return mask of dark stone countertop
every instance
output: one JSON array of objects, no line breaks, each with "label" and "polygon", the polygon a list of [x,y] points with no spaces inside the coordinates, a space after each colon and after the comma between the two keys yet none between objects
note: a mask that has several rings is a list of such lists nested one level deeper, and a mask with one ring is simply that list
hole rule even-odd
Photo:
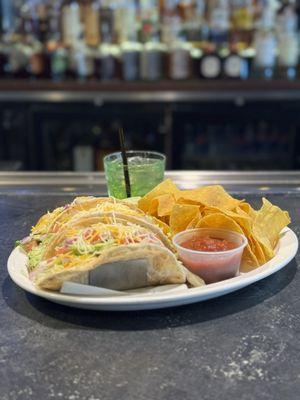
[{"label": "dark stone countertop", "polygon": [[[0,400],[33,399],[105,400],[186,399],[293,400],[300,399],[300,316],[299,311],[300,297],[299,254],[287,267],[275,274],[244,289],[217,299],[201,303],[170,309],[152,311],[119,313],[77,310],[58,305],[26,293],[12,282],[7,273],[6,262],[15,240],[25,236],[40,214],[51,208],[69,201],[71,196],[65,195],[30,194],[14,192],[0,195],[1,232],[0,237],[1,260],[0,339],[0,396]],[[300,193],[276,193],[267,197],[273,202],[290,211],[293,222],[291,226],[298,236],[300,231]],[[246,198],[256,206],[260,196],[253,194]]]}]

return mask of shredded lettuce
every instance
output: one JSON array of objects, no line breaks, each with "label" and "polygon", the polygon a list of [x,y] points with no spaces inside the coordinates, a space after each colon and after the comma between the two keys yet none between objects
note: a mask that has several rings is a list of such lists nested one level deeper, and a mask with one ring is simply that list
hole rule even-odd
[{"label": "shredded lettuce", "polygon": [[109,240],[109,241],[102,243],[97,243],[93,245],[89,244],[82,244],[77,242],[71,245],[70,248],[73,252],[73,254],[79,256],[79,255],[88,254],[94,254],[96,255],[101,253],[105,248],[110,246],[114,244],[114,240]]},{"label": "shredded lettuce", "polygon": [[29,270],[31,270],[33,269],[41,262],[44,250],[45,250],[45,246],[44,244],[40,244],[32,249],[28,254],[29,264]]},{"label": "shredded lettuce", "polygon": [[28,251],[28,257],[29,261],[28,268],[31,272],[42,260],[43,255],[46,248],[51,239],[51,235],[50,235],[44,239],[44,241],[37,246],[33,248],[29,253]]}]

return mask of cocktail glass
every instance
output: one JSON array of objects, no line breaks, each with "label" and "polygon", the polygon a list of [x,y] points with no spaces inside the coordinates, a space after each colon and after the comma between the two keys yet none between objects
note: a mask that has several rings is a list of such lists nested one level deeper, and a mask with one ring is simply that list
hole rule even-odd
[{"label": "cocktail glass", "polygon": [[[127,151],[128,167],[131,190],[131,197],[142,196],[151,190],[158,184],[163,181],[166,161],[165,155],[152,151]],[[121,152],[115,152],[104,157],[103,161],[109,196],[111,196],[122,199],[127,197],[126,192],[123,161]]]}]

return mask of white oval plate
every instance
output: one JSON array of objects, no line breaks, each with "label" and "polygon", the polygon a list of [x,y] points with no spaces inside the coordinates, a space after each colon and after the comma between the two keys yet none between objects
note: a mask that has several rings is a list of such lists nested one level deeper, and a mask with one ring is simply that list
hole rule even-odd
[{"label": "white oval plate", "polygon": [[164,308],[199,302],[224,295],[242,288],[273,274],[288,264],[296,255],[298,248],[298,238],[290,228],[286,228],[282,231],[275,257],[264,265],[248,273],[245,273],[231,279],[197,288],[187,289],[180,291],[159,293],[109,297],[69,295],[45,290],[37,289],[29,279],[26,270],[27,256],[21,252],[19,248],[14,249],[8,259],[8,272],[13,281],[19,286],[28,292],[49,300],[63,305],[85,309],[123,311],[136,310],[155,309]]}]

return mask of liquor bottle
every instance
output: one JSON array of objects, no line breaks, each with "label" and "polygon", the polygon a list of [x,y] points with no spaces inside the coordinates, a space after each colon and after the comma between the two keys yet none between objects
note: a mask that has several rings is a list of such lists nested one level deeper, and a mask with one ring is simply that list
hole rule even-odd
[{"label": "liquor bottle", "polygon": [[135,1],[130,1],[126,0],[126,6],[124,3],[120,3],[118,21],[115,20],[116,31],[117,31],[118,42],[121,43],[120,48],[121,74],[124,81],[131,81],[138,80],[140,76],[140,57],[142,49],[142,45],[138,42],[137,33],[137,26],[136,22],[137,12]]},{"label": "liquor bottle", "polygon": [[151,41],[153,36],[158,35],[159,25],[159,17],[158,12],[159,10],[156,3],[156,0],[140,0],[140,19],[141,23],[140,30],[140,40],[143,44]]},{"label": "liquor bottle", "polygon": [[62,34],[63,42],[65,46],[72,46],[76,45],[76,43],[82,31],[80,16],[80,8],[78,2],[75,0],[64,0],[62,6],[61,14],[62,22],[61,21],[62,27]]},{"label": "liquor bottle", "polygon": [[209,2],[209,18],[210,40],[218,46],[228,42],[230,22],[230,9],[228,0],[213,0]]},{"label": "liquor bottle", "polygon": [[46,39],[47,42],[53,42],[60,43],[60,45],[63,41],[62,32],[61,18],[61,14],[62,0],[52,0],[50,5],[48,9],[48,27]]},{"label": "liquor bottle", "polygon": [[258,29],[255,34],[254,39],[254,46],[256,54],[255,54],[253,75],[258,78],[271,79],[273,78],[275,69],[276,61],[276,55],[277,45],[276,36],[274,30],[275,26],[275,22],[276,8],[273,0],[269,0],[266,5],[262,12],[261,18],[258,24]]},{"label": "liquor bottle", "polygon": [[170,79],[177,80],[185,80],[190,78],[192,74],[192,65],[191,54],[192,46],[187,42],[182,40],[178,40],[173,42],[170,49],[169,58],[169,75]]},{"label": "liquor bottle", "polygon": [[140,65],[141,71],[141,79],[152,81],[162,79],[164,76],[164,70],[166,57],[166,53],[167,49],[166,45],[160,42],[159,38],[155,34],[151,40],[144,44],[141,56],[141,61]]},{"label": "liquor bottle", "polygon": [[112,2],[108,0],[103,0],[102,2],[101,0],[100,15],[100,37],[101,43],[113,43],[114,39],[114,15],[112,6]]},{"label": "liquor bottle", "polygon": [[192,4],[192,8],[188,8],[189,12],[188,13],[188,19],[184,23],[184,30],[186,37],[187,41],[199,44],[203,41],[208,40],[209,30],[205,17],[205,0],[195,0]]},{"label": "liquor bottle", "polygon": [[217,79],[221,77],[222,71],[222,63],[221,58],[216,49],[216,45],[214,43],[210,43],[206,45],[203,55],[200,59],[199,62],[198,76],[203,79]]},{"label": "liquor bottle", "polygon": [[65,79],[67,75],[68,61],[68,53],[66,49],[61,43],[48,42],[47,49],[49,58],[50,66],[50,78],[55,81],[61,81]]},{"label": "liquor bottle", "polygon": [[28,66],[28,70],[31,78],[36,79],[44,78],[48,78],[49,77],[49,73],[48,60],[44,47],[41,42],[40,42],[36,40],[32,42],[31,49],[31,53],[29,59]]},{"label": "liquor bottle", "polygon": [[181,23],[179,19],[173,19],[172,36],[171,43],[169,47],[169,58],[168,62],[169,70],[169,78],[175,80],[182,80],[190,78],[192,73],[191,68],[191,52],[192,48],[191,44],[186,41],[182,35],[182,27]]},{"label": "liquor bottle", "polygon": [[98,1],[92,0],[87,0],[82,3],[82,16],[84,28],[84,33],[85,41],[88,46],[98,46],[100,42],[100,13],[99,8],[100,6]]},{"label": "liquor bottle", "polygon": [[277,24],[278,50],[278,63],[277,76],[280,78],[295,79],[297,75],[297,68],[299,57],[299,42],[297,28],[297,16],[294,7],[290,4],[286,4],[280,11],[278,15]]},{"label": "liquor bottle", "polygon": [[252,42],[253,38],[254,26],[254,13],[253,0],[231,0],[232,13],[231,16],[231,26],[230,43],[236,43],[245,47],[249,46]]},{"label": "liquor bottle", "polygon": [[3,38],[4,44],[4,50],[6,54],[7,60],[5,67],[6,76],[10,78],[28,78],[29,76],[27,68],[28,63],[31,51],[30,46],[22,40],[22,38],[19,34],[15,34],[11,33],[13,34],[9,34]]},{"label": "liquor bottle", "polygon": [[92,49],[86,45],[82,34],[79,39],[70,51],[70,63],[72,74],[76,79],[81,80],[85,80],[93,78],[95,71],[94,57],[94,53]]},{"label": "liquor bottle", "polygon": [[225,49],[221,55],[222,59],[222,68],[223,74],[222,74],[225,79],[248,79],[250,74],[250,64],[248,59],[242,51],[239,51],[238,47],[233,44],[230,44],[229,49]]},{"label": "liquor bottle", "polygon": [[200,63],[203,53],[203,52],[200,48],[194,47],[191,51],[192,72],[192,77],[195,78],[199,78],[200,76]]},{"label": "liquor bottle", "polygon": [[142,48],[142,45],[136,41],[125,41],[121,46],[122,73],[123,80],[128,81],[132,81],[140,79],[140,60]]},{"label": "liquor bottle", "polygon": [[16,4],[10,0],[2,0],[0,3],[1,28],[1,34],[4,35],[15,31],[16,30],[19,18],[15,11]]},{"label": "liquor bottle", "polygon": [[[248,79],[251,75],[253,67],[255,55],[255,49],[252,47],[247,47],[247,48],[239,50],[239,53],[241,57],[242,57],[246,64],[245,65],[245,76],[246,76],[246,74]],[[244,78],[242,79],[246,79],[246,77],[242,77]]]},{"label": "liquor bottle", "polygon": [[49,27],[47,34],[47,41],[46,45],[47,49],[47,55],[49,59],[49,75],[52,80],[59,81],[65,79],[67,74],[68,62],[68,56],[67,49],[64,47],[62,38],[60,20],[60,15],[61,1],[57,0],[52,2],[48,13]]},{"label": "liquor bottle", "polygon": [[107,81],[117,79],[120,77],[120,58],[121,56],[120,51],[120,47],[116,45],[109,43],[102,43],[98,49],[95,55],[95,71],[96,77],[102,80]]},{"label": "liquor bottle", "polygon": [[[113,28],[114,26],[113,39],[114,43],[122,44],[122,42],[127,40],[127,33],[130,28],[135,29],[135,21],[132,21],[132,11],[133,13],[133,17],[135,16],[134,11],[136,8],[136,4],[134,0],[118,0],[113,2]],[[128,27],[128,21],[130,25]]]},{"label": "liquor bottle", "polygon": [[39,21],[38,17],[36,4],[33,0],[29,0],[22,5],[20,11],[20,24],[19,29],[17,33],[21,35],[23,40],[28,40],[37,39],[39,35]]},{"label": "liquor bottle", "polygon": [[0,79],[2,79],[6,77],[7,73],[8,55],[8,49],[6,44],[4,40],[2,35],[0,42]]},{"label": "liquor bottle", "polygon": [[49,28],[49,20],[48,7],[44,4],[38,4],[36,9],[37,19],[37,27],[36,38],[40,43],[44,44],[46,41]]}]

